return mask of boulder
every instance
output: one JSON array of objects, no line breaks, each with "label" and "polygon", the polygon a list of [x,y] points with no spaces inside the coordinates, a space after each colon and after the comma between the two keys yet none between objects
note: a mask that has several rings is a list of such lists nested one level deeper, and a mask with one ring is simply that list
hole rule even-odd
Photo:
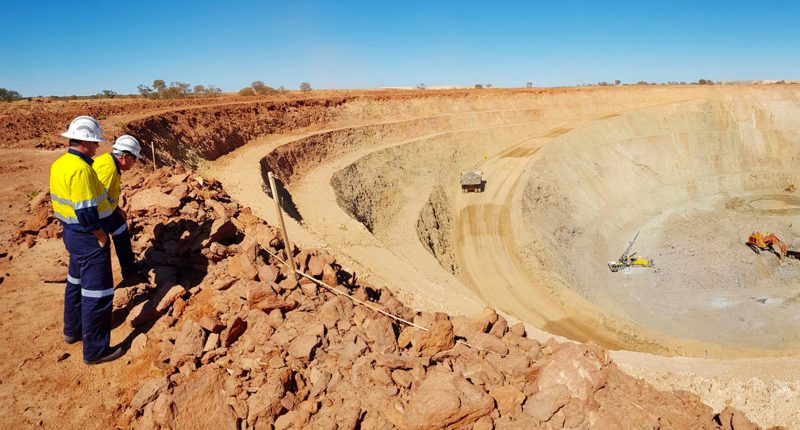
[{"label": "boulder", "polygon": [[156,307],[156,311],[162,313],[166,310],[181,296],[186,292],[183,286],[175,284],[173,285],[167,284],[160,287],[158,292],[154,300],[157,304]]},{"label": "boulder", "polygon": [[202,243],[202,246],[207,246],[211,243],[229,243],[233,241],[238,233],[237,227],[229,220],[221,218],[215,219],[210,228],[209,235]]},{"label": "boulder", "polygon": [[222,333],[221,337],[223,342],[223,346],[227,347],[234,343],[245,331],[247,327],[247,323],[240,317],[236,315],[231,321],[226,328]]},{"label": "boulder", "polygon": [[730,406],[726,406],[718,415],[717,418],[721,424],[721,430],[756,430],[760,428],[751,421],[740,411]]},{"label": "boulder", "polygon": [[228,273],[231,277],[243,280],[256,280],[258,276],[258,271],[251,261],[243,254],[237,254],[227,259],[227,269]]},{"label": "boulder", "polygon": [[286,388],[290,381],[292,373],[291,370],[284,368],[268,373],[265,383],[259,387],[257,391],[247,398],[248,411],[247,422],[252,429],[258,423],[267,428],[277,417],[283,409],[281,401],[286,393]]},{"label": "boulder", "polygon": [[524,410],[525,413],[532,416],[542,423],[548,421],[556,412],[570,401],[570,392],[564,384],[550,387],[546,390],[537,392],[531,396],[525,401]]},{"label": "boulder", "polygon": [[429,326],[427,332],[421,330],[415,329],[411,336],[412,350],[423,356],[432,356],[440,352],[451,349],[455,344],[453,327],[449,320],[436,321]]},{"label": "boulder", "polygon": [[140,190],[130,199],[129,208],[130,212],[141,215],[150,212],[155,212],[162,215],[173,215],[179,207],[181,203],[179,198],[166,194],[155,188]]},{"label": "boulder", "polygon": [[174,422],[167,423],[161,427],[197,430],[201,429],[232,430],[238,429],[237,418],[231,409],[225,404],[226,396],[223,388],[226,371],[215,365],[209,365],[199,368],[186,383],[178,385],[174,390],[173,396],[174,402]]},{"label": "boulder", "polygon": [[371,318],[366,320],[363,326],[364,333],[373,352],[383,354],[396,352],[398,348],[393,326],[390,320],[384,317]]},{"label": "boulder", "polygon": [[160,391],[167,387],[167,381],[163,378],[152,378],[145,381],[131,400],[130,406],[137,411],[141,411],[144,406],[156,399]]},{"label": "boulder", "polygon": [[496,401],[497,408],[502,416],[504,416],[518,413],[522,409],[521,407],[526,398],[525,394],[519,389],[513,386],[505,386],[489,390],[489,395]]},{"label": "boulder", "polygon": [[399,400],[393,405],[387,405],[385,411],[388,421],[399,429],[412,430],[452,428],[468,428],[479,419],[489,414],[494,406],[494,400],[479,388],[471,384],[461,376],[438,368],[434,368],[419,385],[412,389],[407,401]]},{"label": "boulder", "polygon": [[188,320],[183,323],[181,331],[175,341],[174,346],[170,354],[170,362],[177,365],[188,359],[192,359],[199,358],[203,352],[205,341],[205,333],[202,327],[193,321]]},{"label": "boulder", "polygon": [[596,345],[584,344],[563,343],[558,346],[551,356],[549,361],[541,368],[537,382],[540,391],[547,391],[555,387],[564,386],[569,390],[570,396],[583,400],[587,400],[591,398],[594,392],[605,384],[607,374],[603,371],[603,367],[608,364],[609,360],[604,350]]}]

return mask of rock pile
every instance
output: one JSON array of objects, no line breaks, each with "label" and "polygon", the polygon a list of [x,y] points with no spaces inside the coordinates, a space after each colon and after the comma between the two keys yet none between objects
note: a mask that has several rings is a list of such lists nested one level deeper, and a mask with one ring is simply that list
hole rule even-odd
[{"label": "rock pile", "polygon": [[[388,289],[376,287],[343,270],[334,257],[322,249],[291,250],[300,269],[333,288],[336,293],[304,278],[295,283],[288,268],[273,257],[285,250],[279,232],[230,199],[219,183],[176,168],[130,179],[123,204],[128,211],[136,250],[151,266],[149,281],[117,290],[113,303],[132,328],[129,356],[134,360],[151,360],[154,368],[117,416],[121,428],[237,429],[242,428],[386,429],[651,428],[757,429],[741,412],[728,408],[716,414],[695,395],[685,392],[660,392],[620,371],[602,348],[592,345],[528,339],[523,324],[512,324],[489,307],[474,317],[415,311],[402,304]],[[339,293],[345,293],[426,329],[409,326],[357,303]]]}]

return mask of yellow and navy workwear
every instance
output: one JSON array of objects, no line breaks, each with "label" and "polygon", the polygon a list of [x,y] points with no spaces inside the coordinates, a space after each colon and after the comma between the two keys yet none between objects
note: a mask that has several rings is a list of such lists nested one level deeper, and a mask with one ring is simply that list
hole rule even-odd
[{"label": "yellow and navy workwear", "polygon": [[112,211],[116,210],[119,204],[118,200],[121,193],[121,170],[119,166],[119,162],[112,153],[108,153],[95,157],[92,166],[96,173],[98,178],[105,190]]},{"label": "yellow and navy workwear", "polygon": [[133,252],[127,223],[119,207],[119,197],[121,193],[121,171],[118,160],[114,154],[108,153],[96,157],[92,165],[97,174],[98,178],[103,185],[109,202],[113,211],[111,216],[107,218],[105,225],[107,230],[112,237],[117,255],[122,271],[123,278],[136,273],[135,256]]},{"label": "yellow and navy workwear", "polygon": [[71,148],[67,153],[58,158],[51,166],[50,179],[50,195],[55,217],[60,220],[65,229],[88,233],[102,228],[101,220],[110,216],[113,210],[107,199],[105,190],[92,167],[92,159]]},{"label": "yellow and navy workwear", "polygon": [[84,361],[95,361],[109,353],[113,295],[114,291],[110,260],[110,245],[100,246],[92,231],[102,228],[104,220],[112,214],[104,189],[91,165],[92,159],[71,148],[51,165],[50,180],[51,199],[54,211],[64,228],[63,239],[70,255],[64,306],[64,335],[68,337],[82,337]]}]

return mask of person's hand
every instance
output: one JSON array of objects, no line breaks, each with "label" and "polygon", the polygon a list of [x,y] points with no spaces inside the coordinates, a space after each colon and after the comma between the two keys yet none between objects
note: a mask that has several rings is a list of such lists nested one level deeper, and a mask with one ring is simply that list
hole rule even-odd
[{"label": "person's hand", "polygon": [[93,231],[93,232],[98,242],[98,243],[101,248],[105,247],[108,242],[108,235],[101,229],[100,229]]}]

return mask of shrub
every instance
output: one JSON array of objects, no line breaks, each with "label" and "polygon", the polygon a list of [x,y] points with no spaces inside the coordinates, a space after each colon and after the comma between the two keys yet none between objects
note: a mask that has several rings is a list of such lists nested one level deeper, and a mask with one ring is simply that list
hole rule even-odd
[{"label": "shrub", "polygon": [[253,96],[256,94],[252,87],[245,87],[241,89],[238,92],[240,96]]}]

